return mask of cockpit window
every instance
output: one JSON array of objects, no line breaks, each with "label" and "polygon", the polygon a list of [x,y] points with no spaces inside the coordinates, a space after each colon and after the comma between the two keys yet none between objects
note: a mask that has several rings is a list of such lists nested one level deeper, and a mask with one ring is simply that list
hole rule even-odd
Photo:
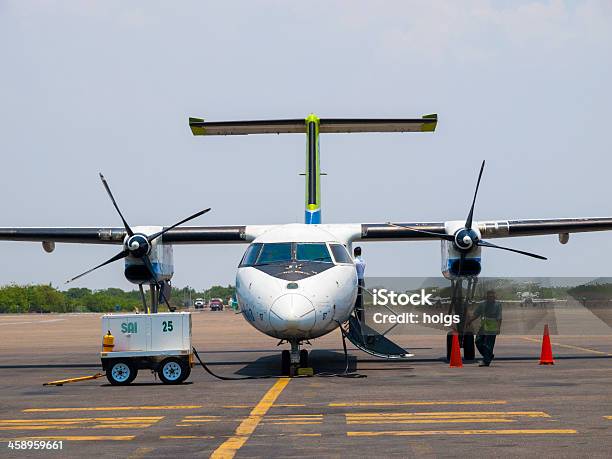
[{"label": "cockpit window", "polygon": [[296,243],[296,253],[295,258],[299,261],[305,261],[332,262],[332,260],[327,247],[325,243]]},{"label": "cockpit window", "polygon": [[353,262],[346,248],[341,244],[329,244],[336,263],[348,263],[352,264]]},{"label": "cockpit window", "polygon": [[249,246],[246,251],[240,264],[240,267],[251,266],[255,263],[263,245],[262,243],[254,243]]},{"label": "cockpit window", "polygon": [[265,243],[255,264],[266,264],[278,262],[291,261],[292,259],[292,243]]},{"label": "cockpit window", "polygon": [[[334,263],[326,243],[304,243],[300,242],[296,243],[287,242],[285,243],[253,243],[247,248],[240,264],[240,267],[248,267],[295,261],[305,261],[325,263]],[[338,263],[353,263],[343,246],[336,244],[340,246],[344,251],[345,258],[340,258],[334,253],[334,257]]]}]

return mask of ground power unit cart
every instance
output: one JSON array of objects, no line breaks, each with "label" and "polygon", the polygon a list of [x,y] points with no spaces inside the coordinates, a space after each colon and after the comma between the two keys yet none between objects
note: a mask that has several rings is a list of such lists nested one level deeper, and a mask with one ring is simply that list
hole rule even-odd
[{"label": "ground power unit cart", "polygon": [[191,314],[186,312],[177,313],[131,314],[107,314],[102,317],[103,350],[101,354],[102,366],[110,383],[114,385],[126,385],[131,383],[141,369],[148,369],[157,374],[164,384],[179,384],[189,377],[193,364],[191,323]]}]

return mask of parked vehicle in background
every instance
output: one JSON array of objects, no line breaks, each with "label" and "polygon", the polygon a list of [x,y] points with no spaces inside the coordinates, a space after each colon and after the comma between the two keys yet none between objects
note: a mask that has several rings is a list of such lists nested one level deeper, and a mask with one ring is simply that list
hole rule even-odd
[{"label": "parked vehicle in background", "polygon": [[202,298],[196,298],[194,301],[194,309],[204,309],[205,305],[205,300]]},{"label": "parked vehicle in background", "polygon": [[209,305],[211,311],[222,311],[224,306],[223,303],[222,299],[218,298],[214,298],[210,300]]}]

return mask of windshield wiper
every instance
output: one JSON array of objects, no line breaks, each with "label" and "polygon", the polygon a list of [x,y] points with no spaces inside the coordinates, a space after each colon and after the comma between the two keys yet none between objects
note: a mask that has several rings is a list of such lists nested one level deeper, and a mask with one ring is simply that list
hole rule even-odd
[{"label": "windshield wiper", "polygon": [[282,264],[291,263],[291,261],[289,260],[278,260],[276,261],[267,262],[259,263],[249,265],[254,267],[261,266],[265,266],[275,264]]},{"label": "windshield wiper", "polygon": [[295,261],[302,262],[315,261],[328,262],[332,262],[331,258],[329,256],[325,256],[323,257],[319,257],[307,259],[301,260],[303,259],[299,259]]}]

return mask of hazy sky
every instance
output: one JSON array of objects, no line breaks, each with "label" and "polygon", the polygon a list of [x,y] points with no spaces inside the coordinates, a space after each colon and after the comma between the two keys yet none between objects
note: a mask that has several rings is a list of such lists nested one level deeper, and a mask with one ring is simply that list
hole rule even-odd
[{"label": "hazy sky", "polygon": [[[92,2],[0,0],[0,192],[2,196],[1,226],[121,226],[98,178],[99,170],[105,173],[130,224],[169,224],[208,205],[214,210],[193,224],[257,224],[303,221],[305,137],[300,135],[193,138],[186,117],[200,116],[210,120],[302,117],[313,111],[323,117],[409,117],[438,112],[439,124],[435,134],[375,134],[327,135],[321,137],[323,222],[439,221],[465,218],[481,160],[487,160],[475,219],[499,219],[612,215],[612,139],[610,124],[612,117],[612,5],[611,1],[341,1]],[[612,233],[573,235],[568,246],[560,246],[555,236],[504,240],[504,244],[550,256],[548,263],[494,250],[485,251],[483,275],[553,276],[611,276]],[[0,284],[51,282],[55,285],[113,255],[119,248],[111,246],[59,245],[52,255],[45,254],[39,244],[4,242],[0,244]],[[244,246],[176,246],[174,285],[202,287],[232,281]],[[439,243],[364,243],[370,276],[439,276]],[[78,281],[74,286],[130,288],[119,262]]]}]

